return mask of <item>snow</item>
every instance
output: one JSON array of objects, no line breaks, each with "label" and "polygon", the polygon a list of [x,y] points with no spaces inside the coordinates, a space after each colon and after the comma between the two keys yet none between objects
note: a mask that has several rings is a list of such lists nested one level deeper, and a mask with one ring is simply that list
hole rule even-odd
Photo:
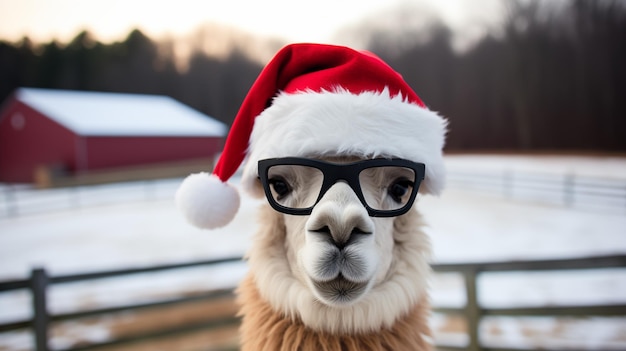
[{"label": "snow", "polygon": [[[173,196],[180,179],[155,182],[106,185],[73,189],[35,190],[0,187],[0,233],[0,280],[25,278],[32,267],[42,266],[53,275],[170,263],[244,255],[255,228],[255,211],[262,202],[242,196],[242,206],[231,224],[218,230],[204,231],[188,225],[174,207]],[[562,258],[626,253],[626,204],[611,204],[591,210],[583,206],[567,206],[544,197],[510,196],[452,182],[442,197],[420,196],[417,207],[424,215],[434,247],[434,263],[453,262]],[[626,269],[596,269],[562,272],[485,273],[478,278],[479,303],[491,307],[626,303]],[[245,262],[175,272],[155,273],[54,286],[50,292],[50,309],[56,313],[147,301],[189,292],[236,285],[246,272]],[[482,340],[491,345],[531,346],[535,345],[626,348],[626,317],[588,318],[584,319],[488,317],[481,326]],[[478,171],[493,175],[505,171],[540,172],[559,179],[564,173],[597,177],[626,185],[626,158],[578,157],[519,157],[459,155],[445,157],[450,174]],[[457,273],[435,275],[432,284],[432,299],[435,306],[462,306],[465,301],[462,279]],[[0,323],[29,317],[30,296],[23,291],[0,294]],[[17,350],[30,340],[26,333],[0,334],[0,349]],[[468,339],[464,334],[437,332],[435,338],[451,343],[463,343]],[[108,338],[106,324],[79,333],[100,340]],[[431,322],[436,328],[450,321],[436,314]],[[71,342],[72,338],[66,339],[55,339],[55,346]]]},{"label": "snow", "polygon": [[622,253],[626,252],[626,236],[624,232],[626,225],[626,210],[606,212],[571,209],[567,207],[517,201],[505,201],[497,196],[477,194],[451,189],[440,198],[424,197],[417,205],[430,225],[427,229],[433,242],[436,262],[455,262],[518,259],[540,259],[573,257],[606,254]]},{"label": "snow", "polygon": [[42,113],[80,135],[87,136],[224,136],[227,129],[226,125],[199,112],[167,96],[58,90],[52,90],[32,88],[22,88],[17,91],[17,99]]}]

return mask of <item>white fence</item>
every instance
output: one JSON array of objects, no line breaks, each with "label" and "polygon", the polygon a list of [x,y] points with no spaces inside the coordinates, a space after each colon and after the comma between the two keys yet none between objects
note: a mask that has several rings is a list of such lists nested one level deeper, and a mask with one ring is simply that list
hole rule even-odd
[{"label": "white fence", "polygon": [[172,199],[176,190],[182,179],[151,180],[108,184],[47,189],[36,189],[32,187],[23,185],[0,185],[0,218],[19,216],[55,211],[69,210],[78,208],[121,203],[126,202],[149,201]]},{"label": "white fence", "polygon": [[[589,177],[572,174],[547,174],[516,171],[488,172],[478,172],[451,170],[448,176],[448,187],[498,196],[517,201],[528,201],[588,210],[614,211],[626,214],[626,179]],[[151,180],[121,183],[49,189],[37,189],[22,185],[0,185],[0,218],[28,215],[52,211],[67,210],[86,207],[136,201],[150,201],[172,199],[176,190],[182,179]]]},{"label": "white fence", "polygon": [[465,172],[450,172],[448,180],[449,187],[501,196],[508,199],[558,205],[587,210],[608,210],[626,213],[626,178],[606,178],[582,176],[571,173],[559,174],[537,173],[506,170],[498,173]]}]

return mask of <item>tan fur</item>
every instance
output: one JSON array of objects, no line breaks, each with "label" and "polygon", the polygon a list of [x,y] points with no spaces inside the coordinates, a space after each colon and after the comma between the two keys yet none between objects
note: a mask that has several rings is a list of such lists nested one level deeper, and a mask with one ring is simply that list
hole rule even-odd
[{"label": "tan fur", "polygon": [[429,330],[426,319],[428,315],[428,305],[425,297],[405,316],[399,319],[391,328],[369,333],[352,335],[335,335],[325,332],[316,331],[304,326],[301,321],[291,319],[275,312],[271,307],[260,295],[255,285],[253,276],[249,274],[239,287],[239,301],[241,305],[240,314],[244,317],[240,328],[242,346],[241,351],[350,351],[354,350],[367,351],[391,350],[396,351],[422,351],[431,350],[431,346],[426,339],[430,336],[423,334]]}]

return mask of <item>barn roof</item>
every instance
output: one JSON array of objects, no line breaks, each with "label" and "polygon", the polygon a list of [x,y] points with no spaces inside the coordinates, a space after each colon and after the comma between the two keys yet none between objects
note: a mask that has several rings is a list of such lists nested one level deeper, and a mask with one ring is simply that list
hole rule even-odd
[{"label": "barn roof", "polygon": [[89,136],[224,136],[227,131],[227,126],[221,122],[195,110],[167,96],[134,94],[77,91],[30,88],[21,88],[16,91],[16,99],[54,120],[60,124],[80,135]]}]

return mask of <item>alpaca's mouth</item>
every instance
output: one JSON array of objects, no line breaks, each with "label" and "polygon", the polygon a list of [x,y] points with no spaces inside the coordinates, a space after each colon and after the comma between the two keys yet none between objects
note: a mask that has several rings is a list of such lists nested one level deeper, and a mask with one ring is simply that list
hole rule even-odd
[{"label": "alpaca's mouth", "polygon": [[359,283],[353,282],[347,279],[340,274],[337,278],[325,282],[313,281],[314,287],[322,299],[324,301],[329,303],[342,305],[350,303],[354,301],[364,293],[367,287],[367,283]]}]

